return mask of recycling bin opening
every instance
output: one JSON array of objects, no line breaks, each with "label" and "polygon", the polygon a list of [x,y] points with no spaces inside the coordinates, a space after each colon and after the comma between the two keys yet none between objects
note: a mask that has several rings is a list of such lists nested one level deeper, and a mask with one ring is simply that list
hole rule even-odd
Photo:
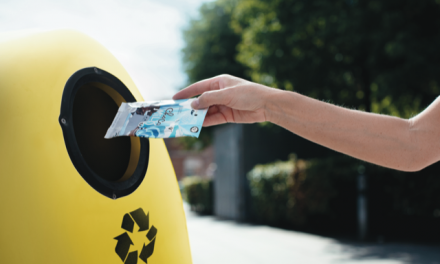
[{"label": "recycling bin opening", "polygon": [[[118,106],[109,95],[92,84],[81,86],[75,95],[73,107],[73,127],[76,140],[81,153],[86,162],[93,171],[100,177],[109,181],[116,181],[120,180],[127,170],[129,163],[131,148],[130,138],[126,137],[121,137],[110,140],[106,140],[103,136],[106,132],[118,110]],[[140,142],[134,142],[137,146]]]},{"label": "recycling bin opening", "polygon": [[62,128],[66,147],[73,164],[79,173],[95,190],[108,197],[114,199],[128,195],[137,189],[144,177],[148,166],[149,150],[149,140],[135,137],[120,137],[109,139],[103,137],[110,126],[122,102],[132,102],[137,101],[127,87],[118,79],[109,73],[97,68],[86,68],[76,72],[70,77],[65,86],[62,99],[59,121]]}]

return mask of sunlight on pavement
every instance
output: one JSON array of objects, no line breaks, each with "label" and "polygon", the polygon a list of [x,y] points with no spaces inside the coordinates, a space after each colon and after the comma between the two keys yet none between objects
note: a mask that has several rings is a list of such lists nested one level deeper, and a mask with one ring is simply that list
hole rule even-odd
[{"label": "sunlight on pavement", "polygon": [[385,244],[387,245],[346,243],[337,240],[299,232],[285,230],[264,226],[257,226],[245,224],[238,224],[232,221],[219,220],[211,216],[199,216],[189,211],[188,206],[185,205],[190,242],[194,264],[253,264],[274,263],[281,264],[285,263],[318,264],[334,263],[355,264],[402,264],[406,263],[435,264],[440,264],[440,252],[439,247],[425,247]]}]

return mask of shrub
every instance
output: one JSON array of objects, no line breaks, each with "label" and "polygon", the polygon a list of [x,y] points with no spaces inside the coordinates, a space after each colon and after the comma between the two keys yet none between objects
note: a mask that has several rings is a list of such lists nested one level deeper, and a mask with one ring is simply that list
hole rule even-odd
[{"label": "shrub", "polygon": [[367,176],[368,216],[369,233],[371,237],[384,236],[399,238],[419,238],[424,240],[440,238],[440,179],[439,174],[440,164],[435,164],[421,171],[413,173],[402,172],[366,163],[344,155],[337,155],[332,157],[305,161],[292,158],[287,161],[255,166],[248,176],[254,213],[257,221],[266,224],[328,234],[356,234],[357,222],[357,178],[359,166],[363,167]]},{"label": "shrub", "polygon": [[321,164],[316,161],[311,161],[297,160],[294,154],[289,160],[284,162],[280,161],[264,165],[256,165],[253,170],[248,173],[253,208],[257,221],[274,226],[303,228],[307,226],[308,221],[311,216],[320,215],[329,213],[329,203],[336,193],[328,177],[322,177],[320,172],[325,170],[325,168],[319,168]]},{"label": "shrub", "polygon": [[198,176],[190,176],[184,178],[181,182],[183,186],[183,199],[191,205],[191,210],[201,214],[213,214],[213,179],[208,179],[202,178]]},{"label": "shrub", "polygon": [[250,186],[253,208],[258,221],[272,225],[281,226],[286,224],[289,220],[289,214],[288,210],[292,208],[294,203],[293,197],[289,196],[290,189],[293,184],[292,181],[292,177],[295,167],[294,161],[279,161],[270,164],[254,166],[256,167],[248,173],[248,178]]}]

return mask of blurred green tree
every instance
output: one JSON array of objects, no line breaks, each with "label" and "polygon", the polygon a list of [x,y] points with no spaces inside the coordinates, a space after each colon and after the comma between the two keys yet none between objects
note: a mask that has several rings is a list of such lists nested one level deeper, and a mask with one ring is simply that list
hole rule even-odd
[{"label": "blurred green tree", "polygon": [[437,49],[440,45],[440,0],[270,0],[243,0],[238,2],[232,17],[232,25],[236,33],[242,35],[237,60],[250,68],[249,74],[253,81],[288,90],[294,90],[315,98],[327,100],[337,104],[364,110],[405,117],[409,117],[416,114],[431,102],[440,93],[440,53]]},{"label": "blurred green tree", "polygon": [[[183,35],[186,45],[182,51],[184,67],[188,77],[188,82],[192,83],[221,74],[230,74],[238,77],[245,78],[245,74],[247,67],[236,60],[238,52],[236,48],[241,39],[241,35],[237,33],[230,27],[231,16],[238,0],[220,0],[203,4],[200,9],[199,13],[199,17],[191,20],[188,27],[184,30]],[[202,148],[211,143],[211,128],[203,128],[199,139],[191,138],[184,138],[180,141],[188,148]]]},{"label": "blurred green tree", "polygon": [[183,59],[185,71],[188,76],[188,81],[191,83],[225,73],[244,78],[246,67],[237,61],[236,57],[238,53],[236,46],[241,41],[241,36],[230,27],[231,15],[238,1],[236,0],[220,0],[214,2],[206,3],[201,6],[200,11],[199,18],[191,20],[187,29],[185,29],[183,34],[186,46],[183,50]]}]

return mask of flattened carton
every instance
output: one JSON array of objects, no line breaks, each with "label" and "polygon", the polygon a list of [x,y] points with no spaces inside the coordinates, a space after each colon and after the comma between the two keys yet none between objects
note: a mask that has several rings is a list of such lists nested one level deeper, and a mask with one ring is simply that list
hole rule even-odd
[{"label": "flattened carton", "polygon": [[186,99],[182,100],[170,100],[146,102],[122,103],[112,124],[106,133],[105,138],[111,138],[121,136],[131,136],[153,138],[169,138],[189,136],[190,137],[198,137],[199,135],[208,109],[202,109],[196,110],[191,108],[191,102],[195,99]]}]

